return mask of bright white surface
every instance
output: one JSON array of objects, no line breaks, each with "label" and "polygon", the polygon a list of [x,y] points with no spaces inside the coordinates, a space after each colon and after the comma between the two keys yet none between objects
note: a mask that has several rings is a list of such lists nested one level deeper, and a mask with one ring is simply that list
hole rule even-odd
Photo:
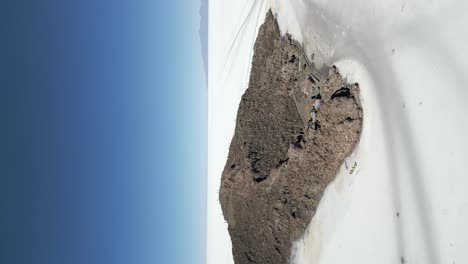
[{"label": "bright white surface", "polygon": [[[300,0],[295,1],[273,0],[264,4],[260,19],[257,24],[258,7],[248,19],[245,28],[236,42],[230,56],[228,51],[247,12],[241,8],[246,1],[226,1],[210,1],[209,62],[209,118],[208,263],[232,263],[231,247],[217,197],[221,174],[234,128],[236,112],[241,95],[247,86],[251,55],[256,29],[263,20],[267,8],[271,6],[277,15],[282,32],[291,32],[295,38],[304,43],[307,51],[319,55],[326,64],[336,64],[341,72],[351,81],[360,83],[364,112],[364,129],[361,141],[347,164],[358,162],[358,169],[351,175],[343,165],[335,182],[328,187],[308,231],[293,249],[295,263],[401,263],[402,256],[406,263],[468,263],[468,181],[465,162],[468,155],[467,97],[468,60],[468,1],[446,1]],[[248,10],[255,1],[247,1]]]}]

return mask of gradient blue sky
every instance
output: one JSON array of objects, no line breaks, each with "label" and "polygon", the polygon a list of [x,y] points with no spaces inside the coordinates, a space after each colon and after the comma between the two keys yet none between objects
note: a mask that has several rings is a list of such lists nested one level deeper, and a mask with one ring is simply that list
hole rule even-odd
[{"label": "gradient blue sky", "polygon": [[1,141],[0,228],[1,232],[0,263],[88,264],[205,263],[206,215],[207,95],[199,35],[200,17],[200,2],[188,0],[164,1],[83,0],[79,1],[48,0],[40,1],[3,1],[0,21],[1,40]]}]

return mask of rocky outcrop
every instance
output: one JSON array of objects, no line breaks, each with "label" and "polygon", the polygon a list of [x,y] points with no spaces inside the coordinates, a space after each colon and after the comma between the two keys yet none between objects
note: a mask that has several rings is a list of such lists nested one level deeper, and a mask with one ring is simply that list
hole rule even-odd
[{"label": "rocky outcrop", "polygon": [[357,84],[347,85],[334,67],[318,73],[302,51],[302,47],[289,36],[281,36],[274,16],[269,11],[265,23],[261,26],[255,45],[249,86],[242,98],[239,107],[234,135],[230,146],[228,159],[223,172],[219,196],[224,216],[228,224],[233,247],[234,263],[289,263],[292,243],[303,234],[315,211],[326,186],[333,180],[340,166],[353,149],[359,139],[362,126],[362,113],[359,97],[359,88]]}]

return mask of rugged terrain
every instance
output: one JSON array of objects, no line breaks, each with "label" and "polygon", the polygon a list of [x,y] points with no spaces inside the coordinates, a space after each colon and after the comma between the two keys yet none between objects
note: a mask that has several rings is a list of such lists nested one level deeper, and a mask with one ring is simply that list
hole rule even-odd
[{"label": "rugged terrain", "polygon": [[220,190],[220,200],[224,216],[229,226],[235,263],[289,263],[292,242],[300,237],[313,216],[325,188],[334,178],[338,169],[359,140],[362,126],[362,111],[359,98],[359,86],[355,84],[346,84],[334,67],[318,71],[304,53],[301,45],[293,40],[289,35],[281,36],[274,16],[269,11],[265,23],[261,26],[255,45],[249,86],[242,98],[239,107],[235,131],[229,151],[228,159],[223,172]]}]

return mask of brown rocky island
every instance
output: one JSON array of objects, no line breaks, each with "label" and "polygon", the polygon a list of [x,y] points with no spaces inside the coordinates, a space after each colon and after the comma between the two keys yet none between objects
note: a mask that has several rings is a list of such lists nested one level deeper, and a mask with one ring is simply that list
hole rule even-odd
[{"label": "brown rocky island", "polygon": [[359,140],[362,127],[362,111],[360,103],[358,84],[346,84],[334,67],[319,71],[304,53],[301,45],[292,39],[290,35],[281,36],[276,20],[270,11],[259,31],[255,45],[249,86],[242,98],[239,107],[234,135],[230,146],[228,159],[223,172],[219,196],[225,220],[227,221],[233,247],[233,255],[236,264],[251,263],[289,263],[292,243],[302,235],[315,212],[325,188],[334,178],[345,158],[349,156]]}]

